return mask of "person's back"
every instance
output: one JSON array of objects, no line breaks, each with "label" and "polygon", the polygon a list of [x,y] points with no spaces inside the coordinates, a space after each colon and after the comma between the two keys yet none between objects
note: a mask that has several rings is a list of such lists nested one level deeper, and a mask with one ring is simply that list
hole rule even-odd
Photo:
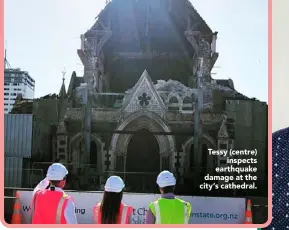
[{"label": "person's back", "polygon": [[122,191],[125,185],[123,181],[120,177],[116,176],[111,176],[106,182],[105,189],[103,197],[102,202],[95,205],[93,209],[93,223],[98,224],[130,224],[133,211],[133,208],[122,203],[122,198],[123,194]]},{"label": "person's back", "polygon": [[67,203],[70,198],[62,192],[60,191],[56,191],[46,190],[38,193],[37,194],[37,202],[35,202],[34,215],[32,220],[32,224],[67,224],[64,214],[63,210],[67,207]]},{"label": "person's back", "polygon": [[166,171],[162,171],[164,172],[160,173],[157,179],[157,183],[160,189],[162,196],[157,200],[149,204],[149,209],[146,216],[146,224],[187,224],[189,220],[191,212],[191,204],[175,197],[173,193],[176,182],[175,178],[172,173]]},{"label": "person's back", "polygon": [[33,193],[31,208],[31,224],[77,224],[77,221],[75,213],[75,206],[74,202],[70,196],[66,195],[62,189],[65,185],[66,181],[66,176],[68,173],[67,169],[62,164],[56,163],[49,167],[46,178],[38,184]]},{"label": "person's back", "polygon": [[157,201],[150,203],[149,208],[154,216],[155,216],[155,224],[183,224],[187,223],[188,217],[187,215],[190,209],[190,204],[187,203],[182,200],[177,198],[169,199],[163,198],[159,198]]},{"label": "person's back", "polygon": [[119,211],[116,216],[114,220],[107,219],[103,218],[101,207],[101,203],[100,203],[96,205],[93,210],[94,216],[94,223],[104,224],[102,223],[109,224],[130,224],[131,220],[131,215],[133,210],[132,207],[130,207],[126,205],[121,203],[120,206]]}]

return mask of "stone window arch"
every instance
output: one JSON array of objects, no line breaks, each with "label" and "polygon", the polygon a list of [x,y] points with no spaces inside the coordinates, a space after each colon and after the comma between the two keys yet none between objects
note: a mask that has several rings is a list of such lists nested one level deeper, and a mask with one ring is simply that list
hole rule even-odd
[{"label": "stone window arch", "polygon": [[180,107],[180,102],[177,96],[173,96],[169,98],[168,103],[168,110],[174,111],[178,111]]},{"label": "stone window arch", "polygon": [[97,168],[98,162],[98,150],[96,142],[93,139],[90,144],[90,155],[89,157],[90,161],[89,165],[90,164],[92,168]]},{"label": "stone window arch", "polygon": [[[92,168],[96,168],[98,172],[102,170],[102,156],[103,152],[104,144],[99,137],[95,134],[91,134],[90,147],[90,152],[87,157],[88,157],[88,162]],[[71,159],[72,163],[77,163],[81,164],[83,158],[82,154],[83,150],[83,146],[82,133],[77,134],[71,138],[70,143]]]},{"label": "stone window arch", "polygon": [[[135,131],[145,129],[149,131],[160,132],[171,132],[169,126],[156,114],[152,112],[146,111],[141,111],[133,114],[124,121],[116,130],[126,130]],[[166,136],[156,135],[157,142],[159,143],[159,149],[161,161],[160,166],[160,170],[163,168],[167,168],[169,167],[171,171],[175,170],[173,163],[172,163],[175,158],[176,153],[175,150],[175,140],[173,136]],[[123,168],[125,165],[119,163],[120,157],[125,158],[127,149],[130,139],[133,136],[129,134],[114,134],[112,138],[111,144],[113,168]],[[166,162],[161,162],[164,160]]]},{"label": "stone window arch", "polygon": [[203,134],[202,141],[202,156],[199,156],[200,162],[196,162],[197,156],[194,149],[194,137],[189,138],[182,146],[183,150],[183,151],[186,155],[185,159],[186,159],[185,165],[186,171],[193,171],[196,166],[196,165],[200,165],[200,167],[205,168],[203,169],[207,168],[207,170],[211,170],[216,166],[214,157],[208,155],[208,148],[216,149],[217,145],[215,140],[207,134]]},{"label": "stone window arch", "polygon": [[193,101],[192,97],[188,96],[185,96],[183,100],[182,106],[182,110],[187,111],[192,111],[193,109]]}]

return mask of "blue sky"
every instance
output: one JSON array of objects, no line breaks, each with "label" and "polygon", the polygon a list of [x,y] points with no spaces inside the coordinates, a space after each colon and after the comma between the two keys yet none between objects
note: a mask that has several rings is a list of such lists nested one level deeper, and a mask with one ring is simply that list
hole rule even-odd
[{"label": "blue sky", "polygon": [[[33,0],[5,0],[5,26],[5,39],[7,43],[9,64],[14,68],[20,68],[29,72],[36,81],[36,89],[35,96],[39,97],[51,93],[58,93],[62,82],[62,70],[66,68],[66,86],[68,86],[71,74],[75,70],[80,77],[83,73],[83,68],[76,51],[80,46],[80,35],[86,31],[94,24],[96,16],[104,6],[105,0],[51,0],[47,1]],[[236,90],[250,97],[255,97],[263,101],[268,101],[268,13],[267,0],[190,0],[194,6],[214,32],[218,30],[217,51],[221,54],[216,64],[220,68],[215,68],[213,77],[219,79],[233,79]]]}]

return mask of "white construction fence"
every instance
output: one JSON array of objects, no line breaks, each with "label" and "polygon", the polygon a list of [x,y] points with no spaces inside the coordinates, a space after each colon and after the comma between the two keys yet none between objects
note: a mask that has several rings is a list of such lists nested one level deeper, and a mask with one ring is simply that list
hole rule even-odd
[{"label": "white construction fence", "polygon": [[[192,212],[189,224],[240,224],[244,223],[245,215],[245,198],[233,198],[211,197],[181,196],[178,197],[192,204]],[[74,198],[76,205],[75,211],[77,215],[78,221],[81,224],[92,224],[92,214],[93,206],[101,201],[102,197],[102,192],[66,192]],[[124,203],[133,207],[134,208],[133,219],[134,224],[145,224],[145,218],[149,203],[159,198],[160,194],[141,194],[125,193],[123,199]],[[30,207],[32,196],[32,191],[18,191],[20,198],[22,222],[24,223],[28,223],[30,216]]]}]

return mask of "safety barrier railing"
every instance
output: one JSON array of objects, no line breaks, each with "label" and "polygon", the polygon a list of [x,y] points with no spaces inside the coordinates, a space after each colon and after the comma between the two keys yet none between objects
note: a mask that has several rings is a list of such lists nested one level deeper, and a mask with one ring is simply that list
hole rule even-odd
[{"label": "safety barrier railing", "polygon": [[39,181],[40,178],[43,178],[44,174],[43,170],[41,169],[35,169],[19,168],[14,167],[10,168],[6,168],[8,167],[4,168],[4,186],[9,187],[31,187],[33,186],[33,182]]},{"label": "safety barrier railing", "polygon": [[[68,168],[69,172],[67,179],[67,184],[66,188],[70,190],[86,190],[84,191],[93,190],[98,190],[102,189],[106,180],[108,176],[113,175],[117,175],[121,176],[124,180],[126,184],[126,190],[135,192],[142,191],[156,191],[156,179],[158,172],[153,173],[147,172],[123,172],[109,171],[99,172],[95,167],[95,165],[90,164],[68,163],[62,163]],[[45,171],[46,171],[53,162],[34,162],[32,165],[32,172],[40,168]],[[153,190],[149,190],[149,186],[153,187]]]}]

